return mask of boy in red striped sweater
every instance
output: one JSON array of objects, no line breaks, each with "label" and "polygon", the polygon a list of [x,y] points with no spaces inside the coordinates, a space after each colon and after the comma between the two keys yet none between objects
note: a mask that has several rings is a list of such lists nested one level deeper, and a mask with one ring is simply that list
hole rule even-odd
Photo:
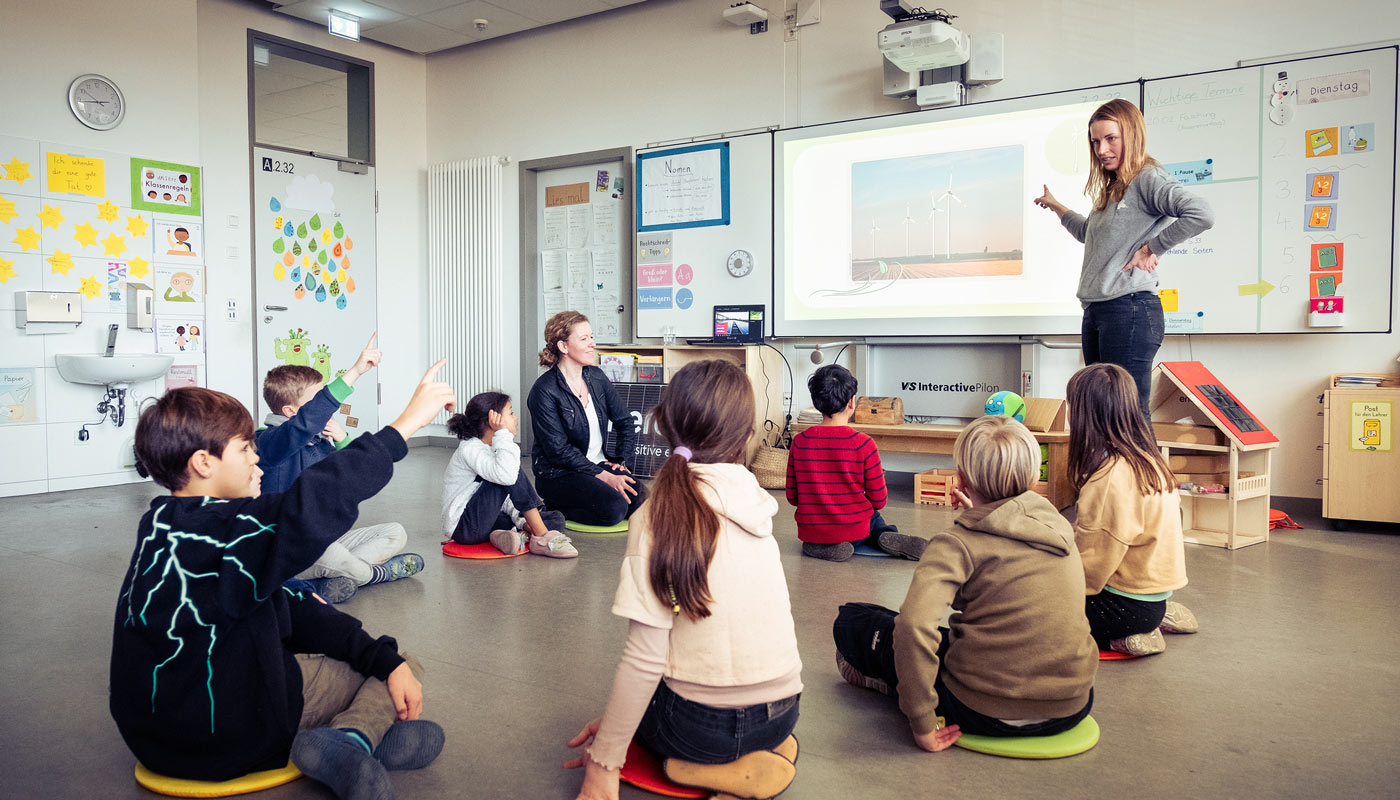
[{"label": "boy in red striped sweater", "polygon": [[883,469],[874,440],[848,426],[854,414],[858,382],[843,366],[829,365],[818,369],[807,382],[813,403],[824,419],[821,423],[794,436],[787,465],[786,498],[797,508],[795,515],[804,556],[839,562],[853,557],[856,544],[865,543],[891,554],[918,561],[926,543],[919,537],[900,534],[895,526],[886,523],[878,512],[888,500]]}]

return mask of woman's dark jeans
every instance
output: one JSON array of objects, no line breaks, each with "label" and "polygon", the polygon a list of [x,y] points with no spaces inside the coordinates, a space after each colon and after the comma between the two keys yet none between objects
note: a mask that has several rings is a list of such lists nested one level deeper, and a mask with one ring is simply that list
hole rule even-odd
[{"label": "woman's dark jeans", "polygon": [[1151,370],[1164,336],[1165,321],[1159,295],[1152,291],[1142,291],[1101,302],[1091,303],[1085,308],[1082,326],[1082,350],[1086,365],[1104,362],[1116,364],[1127,370],[1136,383],[1142,414],[1150,419],[1149,399]]}]

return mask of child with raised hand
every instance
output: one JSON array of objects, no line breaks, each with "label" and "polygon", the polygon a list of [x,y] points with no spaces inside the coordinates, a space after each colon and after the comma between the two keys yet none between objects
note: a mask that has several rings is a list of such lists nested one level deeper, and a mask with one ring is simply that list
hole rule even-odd
[{"label": "child with raised hand", "polygon": [[[954,493],[955,506],[964,509],[951,528],[930,538],[899,613],[868,603],[844,603],[833,626],[839,674],[850,684],[897,696],[919,748],[938,752],[954,744],[962,733],[1002,737],[1047,736],[1071,729],[1090,712],[1098,659],[1081,604],[1083,570],[1068,521],[1033,488],[1039,473],[1040,449],[1032,434],[1015,419],[988,415],[969,424],[955,441],[954,456],[962,489]],[[948,628],[939,625],[951,606]]]},{"label": "child with raised hand", "polygon": [[488,541],[506,555],[515,555],[528,545],[530,553],[555,558],[575,558],[579,553],[562,530],[565,520],[560,512],[547,510],[521,467],[521,453],[515,438],[518,434],[518,422],[510,396],[494,391],[475,395],[460,412],[449,419],[446,428],[461,441],[450,460],[444,476],[443,503],[443,533],[459,544],[477,544]]},{"label": "child with raised hand", "polygon": [[1140,408],[1136,384],[1127,371],[1117,365],[1102,363],[1083,368],[1068,381],[1067,398],[1071,409],[1068,474],[1078,494],[1075,534],[1085,569],[1086,615],[1099,648],[1140,656],[1165,651],[1164,633],[1195,633],[1199,627],[1190,609],[1167,598],[1187,584],[1184,544],[1177,484],[1156,443]]},{"label": "child with raised hand", "polygon": [[199,386],[171,390],[140,415],[134,449],[140,470],[172,493],[155,499],[141,521],[115,613],[110,679],[110,710],[124,741],[146,767],[166,777],[220,781],[292,763],[343,798],[385,800],[394,796],[386,770],[422,768],[433,761],[444,744],[442,728],[420,717],[423,707],[420,666],[388,636],[370,637],[356,620],[309,594],[286,589],[283,582],[306,567],[355,522],[359,504],[380,492],[407,451],[406,439],[455,402],[450,386],[434,379],[444,361],[425,373],[403,413],[381,432],[359,436],[349,447],[305,471],[285,494],[262,494],[252,419],[237,399]]},{"label": "child with raised hand", "polygon": [[708,360],[688,364],[674,375],[654,413],[655,424],[674,449],[654,480],[651,497],[633,517],[612,613],[630,620],[628,636],[604,716],[591,722],[567,744],[571,747],[593,744],[566,768],[587,767],[579,798],[617,800],[620,770],[632,738],[665,760],[672,779],[679,760],[687,771],[683,782],[743,797],[770,797],[785,788],[794,771],[795,740],[788,741],[798,717],[802,673],[786,582],[771,524],[778,505],[743,465],[754,412],[753,390],[741,369],[728,361]]},{"label": "child with raised hand", "polygon": [[[350,444],[350,437],[333,416],[349,396],[356,381],[383,360],[375,332],[350,369],[326,385],[320,372],[308,366],[286,365],[271,369],[264,379],[263,396],[271,410],[264,420],[265,427],[256,431],[256,445],[264,471],[263,486],[268,493],[285,492],[306,469]],[[363,586],[387,582],[414,575],[425,567],[421,554],[400,552],[408,542],[407,532],[401,524],[392,521],[353,529],[331,544],[317,561],[297,576],[292,588],[309,588],[335,604],[349,599]]]},{"label": "child with raised hand", "polygon": [[822,413],[822,422],[794,436],[787,465],[786,497],[796,508],[795,517],[804,556],[839,562],[852,558],[857,544],[865,543],[880,550],[912,560],[918,560],[926,543],[923,538],[898,533],[898,528],[885,522],[879,512],[888,501],[884,472],[877,447],[871,437],[850,427],[855,410],[858,382],[843,366],[832,364],[820,368],[809,378],[808,385],[814,406]]}]

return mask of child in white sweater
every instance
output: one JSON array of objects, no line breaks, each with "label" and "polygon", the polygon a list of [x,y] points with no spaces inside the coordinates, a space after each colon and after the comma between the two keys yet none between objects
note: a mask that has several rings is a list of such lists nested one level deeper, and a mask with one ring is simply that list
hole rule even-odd
[{"label": "child in white sweater", "polygon": [[508,556],[516,554],[528,547],[530,553],[555,558],[574,558],[579,554],[562,530],[564,515],[547,510],[522,469],[520,448],[514,440],[519,428],[509,396],[498,392],[484,392],[473,397],[462,411],[449,419],[447,428],[462,441],[450,460],[444,476],[443,505],[443,533],[459,544],[478,544],[488,541]]},{"label": "child in white sweater", "polygon": [[787,586],[771,522],[779,506],[743,465],[754,409],[753,392],[741,369],[728,361],[708,360],[691,363],[675,374],[654,414],[657,427],[674,448],[654,480],[651,496],[633,517],[612,613],[629,620],[629,632],[604,716],[589,723],[569,744],[572,748],[592,742],[585,754],[564,766],[586,768],[580,800],[618,800],[620,770],[632,738],[665,761],[666,774],[674,781],[744,798],[773,796],[785,789],[795,773],[796,742],[791,735],[799,714],[801,667]]}]

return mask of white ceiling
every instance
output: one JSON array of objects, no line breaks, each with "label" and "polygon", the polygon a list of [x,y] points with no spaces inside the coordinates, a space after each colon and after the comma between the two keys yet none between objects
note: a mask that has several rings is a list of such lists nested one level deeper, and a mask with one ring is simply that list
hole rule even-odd
[{"label": "white ceiling", "polygon": [[[361,38],[380,42],[422,54],[432,53],[635,4],[645,0],[489,0],[325,0],[268,0],[276,11],[326,26],[328,10],[334,9],[360,18]],[[485,19],[489,23],[484,31],[475,30],[475,19]]]},{"label": "white ceiling", "polygon": [[348,156],[347,78],[344,72],[287,58],[272,52],[263,63],[255,63],[254,84],[256,138],[258,142],[336,156]]}]

